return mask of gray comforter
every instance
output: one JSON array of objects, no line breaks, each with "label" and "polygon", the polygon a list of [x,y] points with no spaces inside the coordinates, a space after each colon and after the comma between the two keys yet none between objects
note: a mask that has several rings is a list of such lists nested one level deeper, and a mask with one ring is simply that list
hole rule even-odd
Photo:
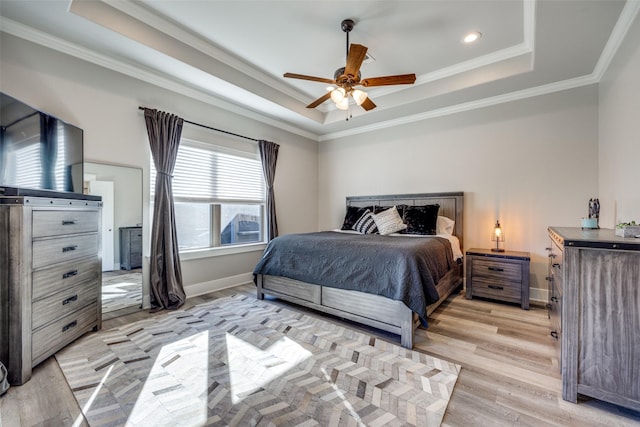
[{"label": "gray comforter", "polygon": [[315,284],[382,295],[391,299],[402,301],[426,323],[426,306],[440,299],[435,285],[454,265],[451,246],[448,240],[434,236],[422,237],[411,237],[352,234],[328,231],[323,232],[287,235],[275,238],[268,245],[261,259],[254,270],[254,277],[258,274],[280,276]]}]

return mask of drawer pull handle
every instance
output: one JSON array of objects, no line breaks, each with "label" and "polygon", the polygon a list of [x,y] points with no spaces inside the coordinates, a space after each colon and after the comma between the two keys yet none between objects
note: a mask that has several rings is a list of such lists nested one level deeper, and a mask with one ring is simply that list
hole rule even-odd
[{"label": "drawer pull handle", "polygon": [[76,219],[72,219],[74,220],[62,220],[62,225],[73,225],[78,223],[78,220]]},{"label": "drawer pull handle", "polygon": [[78,297],[78,295],[76,294],[62,301],[62,305],[66,305],[70,303],[70,302],[77,301]]},{"label": "drawer pull handle", "polygon": [[558,263],[553,263],[552,266],[554,268],[560,268],[560,264]]},{"label": "drawer pull handle", "polygon": [[64,253],[72,251],[75,251],[77,249],[78,245],[72,245],[70,246],[64,247],[62,248],[62,252]]},{"label": "drawer pull handle", "polygon": [[492,271],[501,272],[505,270],[503,268],[495,267],[488,267],[488,270]]},{"label": "drawer pull handle", "polygon": [[63,274],[62,278],[65,279],[69,278],[70,277],[76,276],[78,274],[78,270],[73,270]]},{"label": "drawer pull handle", "polygon": [[504,288],[502,286],[492,285],[488,285],[488,286],[490,289],[503,290]]},{"label": "drawer pull handle", "polygon": [[557,340],[558,338],[558,333],[555,331],[551,331],[550,334],[550,336]]},{"label": "drawer pull handle", "polygon": [[558,302],[558,298],[554,296],[553,296],[549,299],[553,302],[556,303]]},{"label": "drawer pull handle", "polygon": [[77,326],[77,320],[74,320],[74,321],[64,326],[63,325],[62,332],[65,332],[70,329],[76,326]]}]

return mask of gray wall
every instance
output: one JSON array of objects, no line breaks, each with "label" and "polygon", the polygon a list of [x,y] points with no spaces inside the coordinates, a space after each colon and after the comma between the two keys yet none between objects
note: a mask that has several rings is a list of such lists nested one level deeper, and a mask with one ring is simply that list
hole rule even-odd
[{"label": "gray wall", "polygon": [[588,199],[598,194],[598,123],[597,86],[592,86],[537,97],[370,133],[321,143],[319,159],[320,185],[320,229],[338,228],[344,214],[344,197],[350,195],[453,191],[465,191],[464,248],[491,248],[490,233],[497,218],[501,221],[506,237],[505,247],[510,250],[531,252],[532,260],[531,298],[546,301],[546,230],[548,226],[580,226],[580,220],[587,212]]},{"label": "gray wall", "polygon": [[634,220],[640,224],[640,80],[640,16],[639,14],[599,85],[599,113],[600,127],[599,144],[600,162],[599,189],[601,205],[601,225],[611,228],[620,222],[627,222]]},{"label": "gray wall", "polygon": [[[84,129],[85,160],[141,168],[143,172],[143,217],[145,244],[144,251],[148,256],[149,224],[149,167],[150,157],[143,115],[137,106],[145,106],[171,112],[190,120],[256,138],[263,138],[280,144],[280,149],[275,184],[280,233],[313,231],[317,230],[317,191],[318,187],[317,160],[317,143],[260,122],[223,110],[193,99],[88,63],[0,32],[1,39],[0,90],[12,96]],[[234,285],[236,280],[247,280],[262,252],[262,247],[250,252],[197,259],[184,259],[183,264],[184,278],[188,296],[218,287]],[[228,145],[233,142],[215,133],[204,133],[198,129],[189,129],[185,126],[184,135],[199,136],[206,142]],[[249,149],[244,141],[235,139],[236,148]]]}]

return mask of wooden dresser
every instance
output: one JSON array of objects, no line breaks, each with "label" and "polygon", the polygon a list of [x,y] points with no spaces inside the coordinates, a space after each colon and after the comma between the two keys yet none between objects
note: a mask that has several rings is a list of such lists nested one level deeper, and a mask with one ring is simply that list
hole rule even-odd
[{"label": "wooden dresser", "polygon": [[611,229],[588,230],[569,228],[549,227],[548,232],[551,242],[549,247],[550,273],[550,299],[549,303],[552,328],[551,335],[559,342],[559,347],[564,399],[576,403],[578,393],[636,410],[640,410],[640,239],[617,237]]},{"label": "wooden dresser", "polygon": [[143,267],[142,266],[142,227],[135,226],[137,227],[119,227],[120,251],[120,269],[129,270]]},{"label": "wooden dresser", "polygon": [[30,379],[32,368],[88,331],[100,329],[101,325],[101,277],[100,242],[101,202],[99,197],[66,193],[44,192],[48,197],[14,196],[0,196],[0,303],[2,315],[0,333],[0,359],[7,366],[9,382],[13,385],[20,385]]}]

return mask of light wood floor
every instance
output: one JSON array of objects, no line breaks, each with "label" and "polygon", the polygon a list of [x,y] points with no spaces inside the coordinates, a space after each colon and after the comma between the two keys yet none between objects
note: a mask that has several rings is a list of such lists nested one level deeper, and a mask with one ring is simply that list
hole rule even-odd
[{"label": "light wood floor", "polygon": [[[548,334],[549,321],[545,309],[533,306],[529,311],[520,310],[519,306],[478,300],[467,300],[461,293],[452,297],[431,316],[429,328],[417,330],[415,350],[461,364],[462,370],[448,407],[443,424],[447,426],[558,425],[563,426],[640,426],[640,413],[590,399],[581,399],[577,405],[562,400],[558,361]],[[32,379],[23,386],[10,388],[7,394],[0,399],[0,427],[29,426],[86,426],[80,410],[53,356],[34,369]],[[255,297],[255,287],[251,284],[188,299],[186,307],[237,293],[246,293]],[[151,316],[146,310],[105,321],[102,327],[107,329]],[[369,328],[364,328],[347,321],[331,319],[399,344],[399,337]],[[275,300],[272,302],[305,311],[297,306]]]}]

